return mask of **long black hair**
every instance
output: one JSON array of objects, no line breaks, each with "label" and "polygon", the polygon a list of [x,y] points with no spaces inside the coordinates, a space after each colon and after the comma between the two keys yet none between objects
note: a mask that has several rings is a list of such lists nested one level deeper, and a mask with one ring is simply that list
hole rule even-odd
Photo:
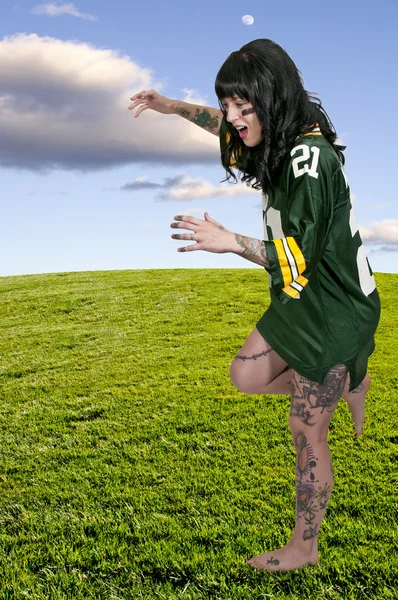
[{"label": "long black hair", "polygon": [[262,189],[265,194],[276,184],[286,156],[292,149],[297,138],[310,131],[317,123],[323,135],[332,146],[344,165],[344,147],[336,144],[337,135],[332,123],[318,98],[305,90],[300,72],[288,54],[276,43],[268,39],[257,39],[246,44],[239,50],[231,53],[218,72],[215,83],[215,91],[225,118],[226,116],[222,101],[235,95],[251,103],[262,126],[263,139],[256,147],[247,147],[242,141],[233,125],[225,121],[228,133],[226,150],[221,157],[222,163],[227,172],[225,181],[231,178],[237,179],[230,166],[230,161],[232,156],[237,168],[244,173],[241,179],[256,189]]}]

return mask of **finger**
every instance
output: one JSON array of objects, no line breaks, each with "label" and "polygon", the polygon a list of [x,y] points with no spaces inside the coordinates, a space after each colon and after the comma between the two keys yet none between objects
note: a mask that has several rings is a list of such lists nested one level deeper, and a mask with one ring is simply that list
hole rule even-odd
[{"label": "finger", "polygon": [[138,98],[144,98],[149,92],[145,90],[142,91],[136,94],[133,97],[129,98],[133,101],[137,99]]},{"label": "finger", "polygon": [[189,252],[199,250],[202,248],[197,244],[192,244],[179,248],[178,247],[178,252]]},{"label": "finger", "polygon": [[131,111],[135,109],[133,108],[140,107],[140,103],[136,103],[134,104],[130,106],[129,105],[129,110]]},{"label": "finger", "polygon": [[148,109],[148,105],[143,105],[139,107],[135,115],[135,117],[138,117],[144,110]]},{"label": "finger", "polygon": [[194,240],[194,234],[172,234],[171,237],[172,239],[181,240]]},{"label": "finger", "polygon": [[174,217],[175,221],[180,221],[186,223],[188,223],[199,226],[203,221],[196,218],[192,216],[188,215],[178,215]]},{"label": "finger", "polygon": [[131,109],[137,106],[138,106],[143,103],[147,104],[147,100],[145,99],[139,98],[133,102],[129,107]]},{"label": "finger", "polygon": [[220,226],[222,224],[215,220],[216,219],[211,218],[207,212],[204,213],[205,219],[205,220],[210,222],[216,225]]},{"label": "finger", "polygon": [[205,220],[213,224],[218,227],[220,228],[218,229],[224,230],[226,229],[222,224],[209,216],[208,213],[205,213]]},{"label": "finger", "polygon": [[175,222],[177,223],[173,223],[169,226],[172,228],[178,228],[187,229],[195,232],[197,228],[197,225],[185,222],[183,223]]}]

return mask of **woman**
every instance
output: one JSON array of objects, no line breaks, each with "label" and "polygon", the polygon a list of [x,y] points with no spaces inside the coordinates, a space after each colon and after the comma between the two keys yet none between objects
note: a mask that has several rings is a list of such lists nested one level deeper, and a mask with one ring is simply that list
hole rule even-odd
[{"label": "woman", "polygon": [[203,220],[190,216],[176,216],[170,227],[191,231],[172,235],[173,239],[195,241],[178,251],[232,252],[264,267],[269,273],[271,303],[232,362],[230,373],[232,382],[241,392],[259,394],[291,394],[290,427],[296,451],[296,521],[294,533],[285,547],[248,559],[246,563],[259,569],[288,571],[318,561],[318,534],[332,491],[333,475],[327,438],[329,424],[340,396],[348,402],[358,437],[363,427],[365,398],[370,383],[366,363],[374,348],[374,335],[380,315],[379,298],[352,211],[349,188],[343,169],[343,147],[336,144],[336,133],[320,102],[305,91],[299,72],[287,53],[278,45],[266,38],[250,42],[229,56],[218,72],[215,87],[221,110],[170,100],[151,90],[135,94],[130,110],[138,106],[137,115],[149,108],[165,114],[177,114],[220,136],[221,158],[228,178],[235,177],[231,166],[243,172],[242,180],[263,191],[264,241],[229,232],[206,213]]}]

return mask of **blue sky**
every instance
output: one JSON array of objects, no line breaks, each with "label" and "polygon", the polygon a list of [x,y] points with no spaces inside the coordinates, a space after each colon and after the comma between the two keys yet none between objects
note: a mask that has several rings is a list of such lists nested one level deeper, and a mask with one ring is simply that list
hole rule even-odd
[{"label": "blue sky", "polygon": [[[268,37],[285,47],[302,73],[306,89],[319,95],[346,147],[346,169],[356,213],[372,268],[379,272],[398,272],[398,208],[395,189],[398,89],[396,64],[398,57],[398,0],[314,2],[275,1],[181,3],[160,1],[140,2],[78,0],[74,2],[2,1],[0,27],[0,152],[2,235],[0,241],[0,275],[108,269],[250,267],[254,265],[232,254],[177,253],[178,242],[170,240],[173,215],[184,213],[203,217],[204,210],[234,232],[262,238],[261,196],[220,182],[225,176],[219,160],[217,138],[181,118],[145,111],[137,120],[128,109],[130,96],[140,90],[154,88],[166,96],[216,106],[213,79],[228,54],[254,38]],[[164,187],[143,190],[133,189],[142,179]],[[254,25],[244,25],[240,19],[246,14],[254,16]]]}]

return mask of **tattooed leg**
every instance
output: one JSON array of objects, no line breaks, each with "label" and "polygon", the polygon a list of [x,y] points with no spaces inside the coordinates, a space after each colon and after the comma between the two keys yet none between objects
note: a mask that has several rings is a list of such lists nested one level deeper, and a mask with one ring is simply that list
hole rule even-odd
[{"label": "tattooed leg", "polygon": [[291,380],[291,372],[286,363],[270,346],[256,328],[251,333],[233,360],[230,366],[230,377],[233,384],[239,391],[249,394],[260,394],[275,393],[286,394],[290,393],[288,382]]},{"label": "tattooed leg", "polygon": [[350,380],[348,376],[342,395],[343,399],[346,401],[352,416],[355,428],[355,437],[359,437],[361,434],[365,419],[365,399],[370,386],[370,379],[369,375],[366,375],[365,379],[361,382],[357,388],[351,392],[349,392],[349,386]]},{"label": "tattooed leg", "polygon": [[330,421],[343,390],[346,377],[346,366],[337,365],[330,370],[324,383],[320,384],[301,377],[293,370],[293,375],[290,426],[296,451],[296,520],[294,532],[288,543],[280,549],[262,554],[247,561],[248,564],[259,569],[289,571],[303,566],[317,563],[319,559],[318,552],[318,536],[322,521],[331,495],[333,484],[333,473],[329,448],[327,442],[327,434]]},{"label": "tattooed leg", "polygon": [[242,361],[251,360],[256,360],[261,357],[266,356],[272,352],[272,348],[269,348],[259,353],[251,354],[253,355],[249,356],[238,354],[235,356],[235,360],[244,360]]}]

